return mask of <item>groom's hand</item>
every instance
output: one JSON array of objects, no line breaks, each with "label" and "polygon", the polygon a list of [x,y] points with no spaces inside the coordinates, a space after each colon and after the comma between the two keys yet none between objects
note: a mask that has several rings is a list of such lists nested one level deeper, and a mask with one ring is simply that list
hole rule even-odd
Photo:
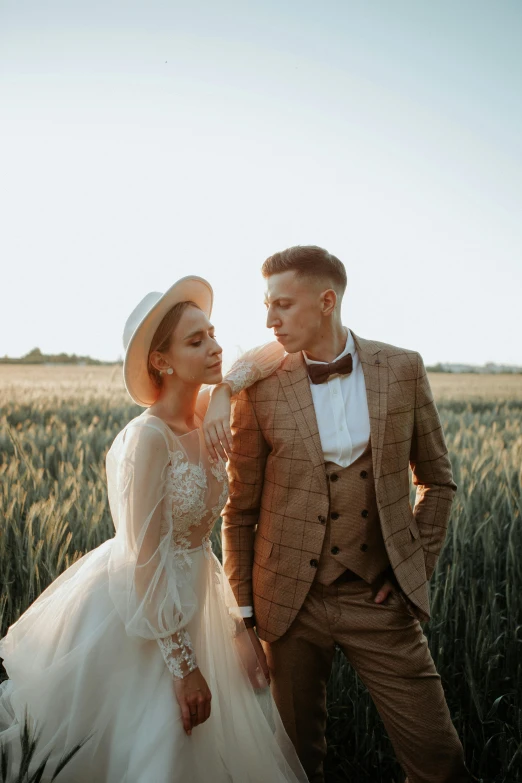
[{"label": "groom's hand", "polygon": [[257,666],[255,667],[249,668],[248,672],[250,681],[254,688],[262,688],[270,684],[270,674],[264,650],[254,628],[248,628],[247,632],[257,658]]},{"label": "groom's hand", "polygon": [[380,604],[386,601],[389,595],[395,591],[395,587],[391,581],[386,580],[378,592],[374,600],[375,603]]}]

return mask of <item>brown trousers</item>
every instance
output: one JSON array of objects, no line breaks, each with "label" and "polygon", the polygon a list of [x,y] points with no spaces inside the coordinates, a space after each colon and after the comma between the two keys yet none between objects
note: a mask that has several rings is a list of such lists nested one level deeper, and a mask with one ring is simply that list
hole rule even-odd
[{"label": "brown trousers", "polygon": [[468,783],[471,779],[464,763],[462,747],[450,717],[440,680],[419,622],[409,611],[406,600],[398,591],[390,595],[385,604],[375,604],[371,587],[362,580],[324,586],[315,582],[297,617],[284,636],[272,643],[263,642],[270,670],[273,695],[288,734],[295,746],[310,783],[324,782],[323,763],[326,752],[326,685],[330,674],[336,642],[366,686],[381,716],[400,763],[408,776],[408,783]]}]

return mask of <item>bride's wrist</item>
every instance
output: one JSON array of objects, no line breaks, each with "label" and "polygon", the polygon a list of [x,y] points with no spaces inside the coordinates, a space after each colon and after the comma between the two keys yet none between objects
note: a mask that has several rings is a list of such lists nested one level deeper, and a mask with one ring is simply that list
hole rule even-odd
[{"label": "bride's wrist", "polygon": [[226,381],[223,381],[213,386],[210,392],[211,399],[215,394],[220,393],[225,395],[231,398],[232,394],[232,389],[230,384]]}]

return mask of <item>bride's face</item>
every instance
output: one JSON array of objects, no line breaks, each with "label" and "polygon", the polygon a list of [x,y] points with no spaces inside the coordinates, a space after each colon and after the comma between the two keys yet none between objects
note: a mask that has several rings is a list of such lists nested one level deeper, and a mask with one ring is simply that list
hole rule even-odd
[{"label": "bride's face", "polygon": [[172,367],[176,376],[182,381],[192,384],[214,384],[222,382],[222,349],[215,339],[214,327],[203,312],[198,308],[190,306],[183,313],[173,333],[169,350],[162,354],[168,366]]}]

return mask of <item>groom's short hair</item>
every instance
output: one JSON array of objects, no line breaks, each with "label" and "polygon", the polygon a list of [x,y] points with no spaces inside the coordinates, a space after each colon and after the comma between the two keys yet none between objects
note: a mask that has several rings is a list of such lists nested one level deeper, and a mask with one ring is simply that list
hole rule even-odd
[{"label": "groom's short hair", "polygon": [[272,275],[288,271],[294,271],[300,277],[328,280],[336,291],[342,297],[347,285],[347,277],[345,268],[342,262],[324,248],[313,246],[294,246],[274,254],[265,260],[262,266],[262,274],[265,279]]}]

